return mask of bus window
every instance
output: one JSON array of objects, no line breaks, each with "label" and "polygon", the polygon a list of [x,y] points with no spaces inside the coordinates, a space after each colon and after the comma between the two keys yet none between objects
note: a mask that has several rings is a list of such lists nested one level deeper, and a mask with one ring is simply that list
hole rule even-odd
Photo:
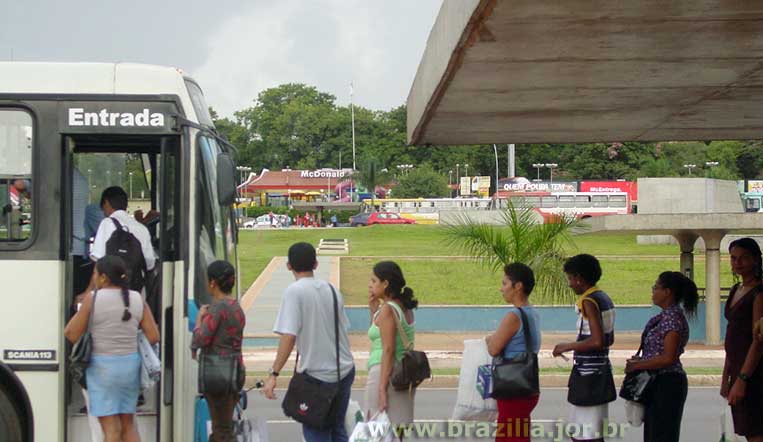
[{"label": "bus window", "polygon": [[541,207],[544,208],[556,208],[557,206],[557,198],[554,196],[545,196],[541,197]]},{"label": "bus window", "polygon": [[626,206],[626,197],[623,195],[611,195],[609,198],[609,207],[616,208],[625,208]]},{"label": "bus window", "polygon": [[3,109],[0,113],[0,242],[22,242],[31,236],[32,228],[32,161],[33,127],[32,116],[23,110]]},{"label": "bus window", "polygon": [[746,212],[757,212],[760,210],[761,206],[761,199],[757,197],[747,197],[745,200],[745,208]]},{"label": "bus window", "polygon": [[590,197],[585,195],[579,195],[575,197],[575,207],[580,208],[587,208],[591,207],[591,204]]},{"label": "bus window", "polygon": [[214,139],[202,135],[198,139],[200,158],[198,186],[199,186],[197,212],[199,230],[198,264],[196,300],[199,304],[209,304],[209,296],[206,291],[206,267],[216,260],[227,260],[235,264],[234,244],[232,240],[232,222],[231,211],[227,208],[220,205],[217,190],[217,157],[222,151]]},{"label": "bus window", "polygon": [[606,195],[592,195],[591,198],[592,203],[592,207],[597,208],[604,208],[608,207],[608,196]]},{"label": "bus window", "polygon": [[575,198],[574,196],[566,195],[561,195],[563,196],[559,196],[558,206],[561,208],[574,208],[575,206]]}]

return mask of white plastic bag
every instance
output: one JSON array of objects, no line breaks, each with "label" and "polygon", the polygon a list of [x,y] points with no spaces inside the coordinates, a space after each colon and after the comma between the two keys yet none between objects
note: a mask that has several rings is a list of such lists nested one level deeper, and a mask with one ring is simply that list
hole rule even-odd
[{"label": "white plastic bag", "polygon": [[498,415],[497,402],[493,399],[483,399],[476,387],[478,369],[481,365],[492,364],[492,358],[489,354],[484,339],[476,339],[474,340],[465,340],[459,379],[457,399],[452,416],[452,420],[460,420],[495,421]]},{"label": "white plastic bag", "polygon": [[145,336],[142,331],[138,330],[138,349],[141,359],[141,389],[146,390],[150,388],[160,379],[161,373],[161,363],[158,354],[157,347],[151,345]]},{"label": "white plastic bag", "polygon": [[720,415],[720,442],[745,442],[745,438],[736,434],[735,433],[731,408],[724,399]]},{"label": "white plastic bag", "polygon": [[394,442],[394,433],[389,419],[385,411],[373,416],[368,422],[358,422],[349,438],[349,442]]},{"label": "white plastic bag", "polygon": [[267,423],[261,416],[252,418],[233,420],[233,431],[237,442],[268,442]]},{"label": "white plastic bag", "polygon": [[345,428],[348,435],[351,434],[358,423],[365,422],[364,414],[358,402],[351,399],[348,404],[347,411],[345,415]]},{"label": "white plastic bag", "polygon": [[633,427],[638,427],[642,425],[644,416],[644,405],[635,401],[625,400],[625,413],[627,422]]}]

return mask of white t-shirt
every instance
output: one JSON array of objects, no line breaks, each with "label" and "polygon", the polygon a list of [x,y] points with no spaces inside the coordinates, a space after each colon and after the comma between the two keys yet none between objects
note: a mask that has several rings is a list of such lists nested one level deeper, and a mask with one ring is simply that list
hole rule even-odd
[{"label": "white t-shirt", "polygon": [[[297,371],[301,373],[306,371],[309,375],[325,382],[337,382],[336,367],[335,332],[332,291],[330,285],[325,281],[306,276],[298,280],[288,286],[283,295],[273,331],[278,334],[296,335],[296,345],[300,355]],[[347,333],[349,326],[349,320],[345,314],[342,294],[337,290],[337,298],[339,325],[339,353],[340,377],[344,378],[354,366]]]},{"label": "white t-shirt", "polygon": [[140,243],[146,265],[146,269],[150,271],[154,268],[156,259],[151,241],[150,234],[147,228],[133,218],[123,210],[117,210],[111,214],[111,216],[103,219],[98,228],[91,251],[91,259],[98,260],[106,255],[106,244],[116,229],[114,222],[110,218],[114,218],[125,228],[136,237]]}]

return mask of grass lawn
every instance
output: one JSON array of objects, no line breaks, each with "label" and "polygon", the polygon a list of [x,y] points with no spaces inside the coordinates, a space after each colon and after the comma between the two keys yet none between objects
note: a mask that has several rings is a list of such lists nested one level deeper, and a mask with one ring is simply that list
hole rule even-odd
[{"label": "grass lawn", "polygon": [[[405,259],[396,257],[437,256],[459,256],[460,252],[447,248],[441,227],[434,225],[380,226],[330,229],[242,230],[238,249],[243,286],[248,288],[274,256],[285,256],[289,246],[295,242],[304,241],[317,245],[321,238],[347,238],[350,242],[350,256],[378,256],[393,257],[402,266],[409,284],[423,304],[498,304],[502,302],[498,290],[501,278],[471,261],[458,259]],[[631,259],[602,258],[603,276],[600,286],[612,295],[617,304],[645,304],[650,302],[651,286],[660,271],[678,269],[679,248],[675,245],[638,245],[634,233],[595,233],[573,236],[575,246],[567,251],[571,254],[583,252],[601,256],[635,257]],[[371,268],[377,259],[351,259],[343,258],[341,286],[348,299],[348,304],[366,304],[367,283]],[[695,268],[697,285],[704,286],[704,261],[697,255]],[[731,285],[731,276],[726,261],[722,265],[721,285],[725,287]]]}]

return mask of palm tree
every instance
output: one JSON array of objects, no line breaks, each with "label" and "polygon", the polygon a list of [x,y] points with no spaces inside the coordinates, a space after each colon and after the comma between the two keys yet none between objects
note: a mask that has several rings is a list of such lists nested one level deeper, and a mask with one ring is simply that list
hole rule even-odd
[{"label": "palm tree", "polygon": [[566,257],[564,245],[575,246],[570,235],[576,230],[585,228],[583,224],[572,216],[560,215],[553,218],[544,223],[538,222],[536,212],[527,207],[515,207],[510,201],[508,206],[502,213],[502,225],[497,226],[476,222],[463,213],[457,216],[455,221],[444,225],[447,244],[497,272],[507,264],[514,262],[521,262],[532,268],[536,279],[536,286],[532,297],[538,302],[557,304],[570,303],[573,298],[572,292],[568,289],[567,281],[562,269]]},{"label": "palm tree", "polygon": [[394,177],[386,168],[382,168],[380,164],[375,158],[369,157],[366,160],[360,170],[353,171],[351,174],[347,175],[342,179],[345,181],[352,181],[354,186],[359,184],[370,192],[372,199],[372,210],[375,210],[375,205],[376,187],[387,185],[393,181]]}]

